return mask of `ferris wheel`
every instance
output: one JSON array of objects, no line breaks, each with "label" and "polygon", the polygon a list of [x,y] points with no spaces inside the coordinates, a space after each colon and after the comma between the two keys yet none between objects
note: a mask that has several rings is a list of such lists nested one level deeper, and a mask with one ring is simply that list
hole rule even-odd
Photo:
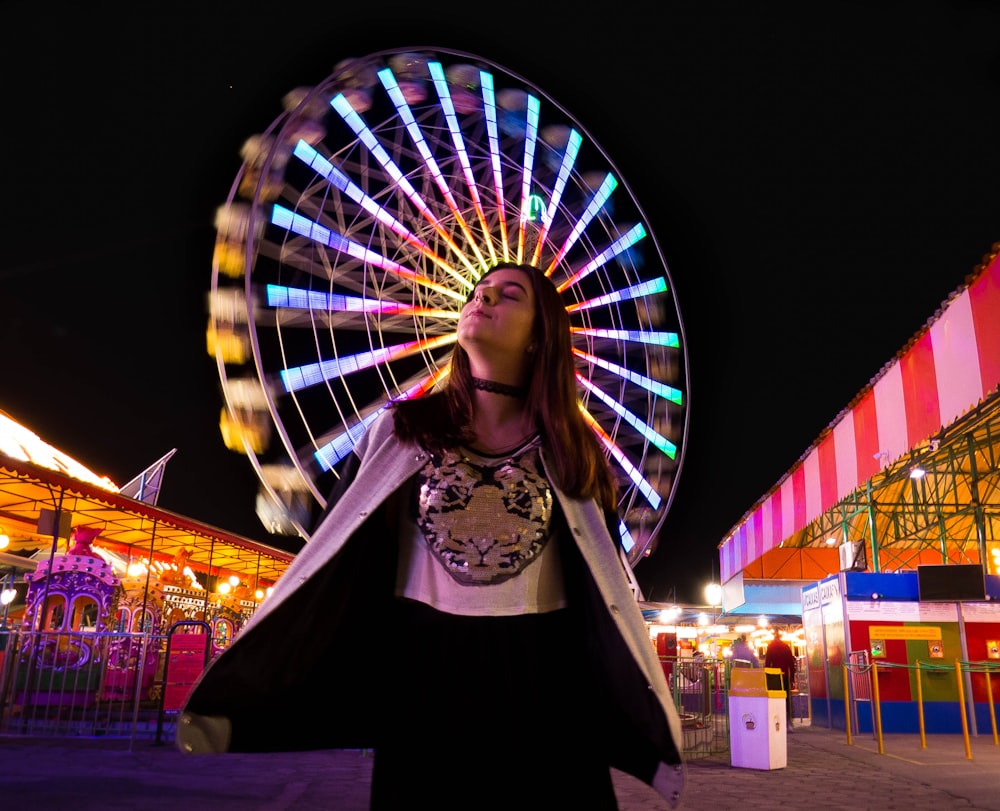
[{"label": "ferris wheel", "polygon": [[553,279],[571,317],[581,409],[610,459],[622,486],[619,508],[623,549],[631,564],[650,552],[671,503],[687,439],[688,367],[682,320],[665,260],[636,199],[603,149],[562,106],[527,80],[477,55],[435,48],[389,50],[343,61],[316,87],[295,89],[283,98],[283,114],[242,146],[242,163],[225,203],[217,211],[207,346],[216,360],[225,403],[220,423],[226,445],[248,457],[260,480],[256,512],[270,533],[309,537],[310,517],[325,504],[338,461],[347,455],[368,426],[392,401],[421,396],[445,379],[461,306],[480,275],[501,260],[532,263]]}]

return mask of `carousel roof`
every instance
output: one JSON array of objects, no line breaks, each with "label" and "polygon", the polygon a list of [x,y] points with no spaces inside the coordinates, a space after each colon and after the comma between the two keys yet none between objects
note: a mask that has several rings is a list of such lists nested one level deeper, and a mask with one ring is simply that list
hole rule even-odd
[{"label": "carousel roof", "polygon": [[168,561],[188,552],[188,565],[213,575],[238,575],[244,581],[273,583],[279,578],[295,555],[168,511],[125,494],[112,481],[99,476],[35,437],[32,433],[0,412],[0,532],[9,538],[9,544],[0,551],[0,568],[33,569],[38,557],[64,552],[72,527],[101,527],[95,545],[130,558],[145,557]]}]

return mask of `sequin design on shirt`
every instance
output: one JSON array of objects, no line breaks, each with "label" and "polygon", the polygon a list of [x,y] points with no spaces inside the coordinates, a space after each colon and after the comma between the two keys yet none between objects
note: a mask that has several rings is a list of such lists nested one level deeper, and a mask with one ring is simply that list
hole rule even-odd
[{"label": "sequin design on shirt", "polygon": [[548,538],[553,499],[552,491],[541,469],[537,438],[512,454],[493,459],[466,451],[433,455],[427,465],[418,473],[416,522],[434,556],[457,582],[468,585],[486,585],[498,583],[515,576],[539,556]]}]

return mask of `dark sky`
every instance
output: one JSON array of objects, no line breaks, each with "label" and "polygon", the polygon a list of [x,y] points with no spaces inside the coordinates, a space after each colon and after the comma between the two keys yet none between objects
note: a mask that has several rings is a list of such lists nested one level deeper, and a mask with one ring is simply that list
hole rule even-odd
[{"label": "dark sky", "polygon": [[204,347],[215,211],[229,194],[243,141],[272,122],[287,90],[319,82],[344,58],[396,47],[440,47],[474,52],[527,78],[566,108],[607,151],[643,208],[668,263],[686,332],[690,377],[688,450],[657,553],[635,569],[649,599],[697,601],[717,564],[717,545],[751,505],[782,477],[820,433],[928,319],[1000,237],[1000,53],[996,48],[1000,9],[994,2],[755,4],[711,1],[620,4],[565,15],[536,11],[533,5],[407,4],[233,4],[141,4],[118,16],[79,6],[57,12],[38,2],[4,12],[11,39],[3,53],[3,249],[0,253],[0,320],[5,372],[0,408],[58,447],[121,485],[173,447],[159,506],[273,544],[254,515],[255,475],[246,459],[225,449],[217,425],[222,402],[215,366]]}]

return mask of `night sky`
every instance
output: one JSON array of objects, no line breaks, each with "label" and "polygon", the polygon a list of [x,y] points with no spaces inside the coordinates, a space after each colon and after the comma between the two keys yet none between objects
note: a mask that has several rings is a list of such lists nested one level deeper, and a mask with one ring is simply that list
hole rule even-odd
[{"label": "night sky", "polygon": [[281,97],[294,87],[319,83],[341,59],[397,47],[440,47],[476,53],[523,76],[565,107],[606,151],[644,210],[667,261],[685,328],[691,380],[686,456],[656,554],[635,568],[648,599],[696,601],[718,565],[717,546],[755,501],[774,485],[848,403],[909,340],[1000,238],[1000,54],[996,47],[1000,8],[994,2],[754,4],[709,2],[613,4],[598,12],[548,13],[527,5],[415,4],[233,4],[142,4],[123,14],[25,3],[5,12],[4,95],[3,249],[0,253],[0,321],[5,371],[0,408],[96,472],[122,484],[173,448],[158,506],[276,546],[254,515],[255,474],[247,460],[225,448],[217,425],[222,402],[215,365],[204,347],[216,207],[224,202],[240,164],[239,147],[281,113]]}]

